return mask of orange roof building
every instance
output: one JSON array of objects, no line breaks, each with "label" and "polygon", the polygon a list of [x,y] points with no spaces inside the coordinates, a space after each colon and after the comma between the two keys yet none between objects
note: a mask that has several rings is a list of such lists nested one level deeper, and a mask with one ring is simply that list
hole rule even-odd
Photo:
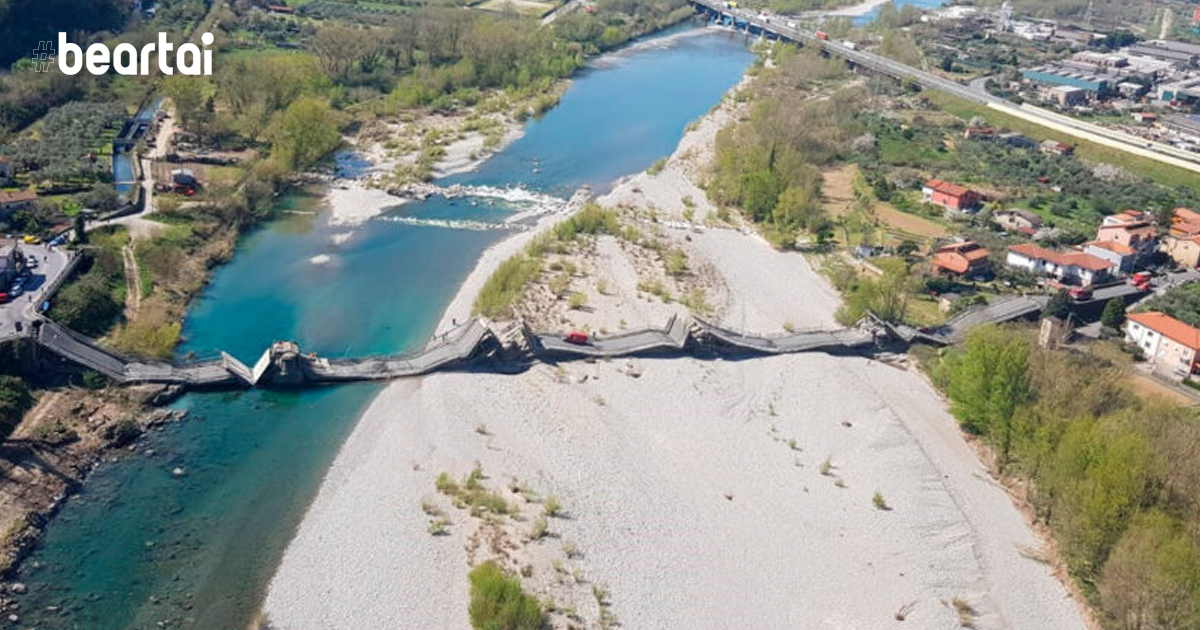
[{"label": "orange roof building", "polygon": [[922,188],[923,202],[962,212],[970,212],[977,208],[983,199],[980,193],[965,187],[938,179],[931,179],[926,182]]},{"label": "orange roof building", "polygon": [[990,252],[977,242],[968,241],[944,246],[935,250],[932,265],[936,271],[965,276],[974,276],[983,274],[990,270]]},{"label": "orange roof building", "polygon": [[1082,251],[1087,254],[1110,261],[1122,272],[1133,272],[1140,251],[1116,241],[1093,241],[1082,245]]},{"label": "orange roof building", "polygon": [[1186,268],[1196,268],[1200,263],[1200,214],[1190,209],[1181,207],[1174,210],[1171,220],[1171,225],[1167,234],[1163,236],[1161,250],[1178,263]]},{"label": "orange roof building", "polygon": [[1138,346],[1155,372],[1180,380],[1197,371],[1197,357],[1200,352],[1200,330],[1164,313],[1152,311],[1128,314],[1125,328],[1126,340]]},{"label": "orange roof building", "polygon": [[1141,211],[1133,210],[1128,210],[1124,212],[1106,217],[1097,231],[1096,241],[1107,241],[1120,243],[1136,250],[1140,253],[1153,252],[1157,247],[1158,231],[1150,216]]}]

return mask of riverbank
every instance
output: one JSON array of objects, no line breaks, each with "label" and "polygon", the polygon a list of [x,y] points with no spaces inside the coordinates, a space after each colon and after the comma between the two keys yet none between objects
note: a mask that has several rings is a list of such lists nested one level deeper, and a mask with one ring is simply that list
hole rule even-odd
[{"label": "riverbank", "polygon": [[[522,375],[439,374],[391,385],[373,402],[339,453],[274,577],[264,606],[275,628],[467,627],[467,582],[477,520],[457,512],[432,511],[441,472],[460,478],[478,465],[495,491],[529,486],[562,502],[566,517],[548,520],[549,536],[520,538],[504,557],[507,567],[523,576],[526,590],[556,598],[552,625],[599,625],[606,611],[627,627],[876,628],[905,617],[919,627],[954,627],[968,620],[979,628],[1084,628],[1077,607],[1048,567],[1031,558],[1040,545],[1003,489],[992,481],[936,395],[915,370],[860,358],[802,355],[745,361],[645,360],[535,367]],[[728,101],[692,128],[661,169],[622,181],[603,202],[626,206],[621,216],[668,247],[684,250],[689,269],[713,268],[728,291],[710,296],[721,323],[755,331],[831,326],[840,298],[800,254],[774,251],[760,238],[717,218],[697,185],[697,170],[717,129],[738,113]],[[574,323],[639,315],[648,321],[680,306],[639,290],[641,267],[614,237],[604,236],[585,254],[596,263],[580,286],[604,277],[608,290],[590,294],[588,315],[555,311]],[[514,238],[492,248],[460,288],[442,320],[462,318],[493,267],[524,245]],[[673,226],[690,218],[710,225],[703,232]],[[659,222],[645,223],[651,207]]]}]

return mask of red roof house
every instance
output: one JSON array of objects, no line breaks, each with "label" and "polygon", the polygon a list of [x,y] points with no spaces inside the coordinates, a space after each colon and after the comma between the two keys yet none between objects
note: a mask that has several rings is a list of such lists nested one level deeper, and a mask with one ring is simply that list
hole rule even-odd
[{"label": "red roof house", "polygon": [[968,276],[978,275],[986,272],[990,268],[989,251],[977,242],[968,241],[944,246],[935,250],[932,264],[935,270],[945,273]]},{"label": "red roof house", "polygon": [[979,206],[982,200],[980,193],[965,187],[938,179],[931,179],[925,183],[922,189],[924,202],[961,212],[970,212]]}]

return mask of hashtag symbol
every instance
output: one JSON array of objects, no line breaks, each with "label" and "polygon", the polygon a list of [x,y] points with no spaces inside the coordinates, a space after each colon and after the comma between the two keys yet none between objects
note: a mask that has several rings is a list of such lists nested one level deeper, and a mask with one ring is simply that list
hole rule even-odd
[{"label": "hashtag symbol", "polygon": [[38,46],[33,52],[33,59],[34,61],[33,68],[35,72],[46,73],[50,71],[49,68],[50,64],[54,62],[54,50],[52,41],[41,41]]}]

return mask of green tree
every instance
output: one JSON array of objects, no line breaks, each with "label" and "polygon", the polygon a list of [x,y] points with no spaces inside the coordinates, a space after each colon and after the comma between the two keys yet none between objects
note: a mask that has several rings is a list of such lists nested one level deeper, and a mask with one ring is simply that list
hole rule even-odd
[{"label": "green tree", "polygon": [[0,376],[0,439],[6,439],[20,422],[25,412],[32,407],[34,400],[32,393],[24,380],[15,376]]},{"label": "green tree", "polygon": [[902,260],[882,260],[878,263],[885,273],[879,278],[861,278],[856,280],[843,306],[838,310],[837,319],[844,324],[850,325],[862,318],[868,311],[885,320],[892,321],[903,321],[907,313],[908,300],[918,284],[917,280],[911,276],[907,267]]},{"label": "green tree", "polygon": [[963,351],[954,355],[949,366],[948,391],[952,400],[951,411],[969,431],[989,437],[998,447],[1001,468],[1008,463],[1015,434],[1014,417],[1018,408],[1031,397],[1029,373],[1029,342],[1012,333],[995,327],[985,327],[974,331],[969,335]]},{"label": "green tree", "polygon": [[86,223],[82,214],[77,214],[73,220],[73,228],[76,244],[86,244],[88,240],[86,229]]},{"label": "green tree", "polygon": [[1105,564],[1098,586],[1100,607],[1119,629],[1138,630],[1153,628],[1200,628],[1200,549],[1179,523],[1163,512],[1153,511],[1138,515],[1124,533]]},{"label": "green tree", "polygon": [[211,83],[204,77],[190,76],[179,74],[175,74],[165,78],[162,83],[161,91],[174,105],[180,121],[186,125],[194,126],[204,121],[207,117],[207,106],[213,92]]},{"label": "green tree", "polygon": [[294,168],[308,167],[337,147],[340,141],[336,117],[334,113],[327,103],[313,98],[304,97],[293,102],[283,113],[278,121],[272,136],[274,150],[282,163]]},{"label": "green tree", "polygon": [[1054,317],[1060,319],[1065,319],[1070,315],[1071,309],[1071,301],[1066,291],[1060,291],[1051,296],[1046,308],[1043,310],[1043,315],[1049,317]]},{"label": "green tree", "polygon": [[1065,559],[1072,570],[1085,577],[1095,576],[1138,508],[1147,500],[1153,470],[1152,455],[1143,436],[1124,417],[1080,417],[1070,421],[1039,480],[1039,489],[1050,501],[1050,521],[1054,526]]},{"label": "green tree", "polygon": [[1118,297],[1109,301],[1106,305],[1101,316],[1101,322],[1103,326],[1113,329],[1120,329],[1124,323],[1126,318],[1125,314],[1126,306],[1124,298]]}]

